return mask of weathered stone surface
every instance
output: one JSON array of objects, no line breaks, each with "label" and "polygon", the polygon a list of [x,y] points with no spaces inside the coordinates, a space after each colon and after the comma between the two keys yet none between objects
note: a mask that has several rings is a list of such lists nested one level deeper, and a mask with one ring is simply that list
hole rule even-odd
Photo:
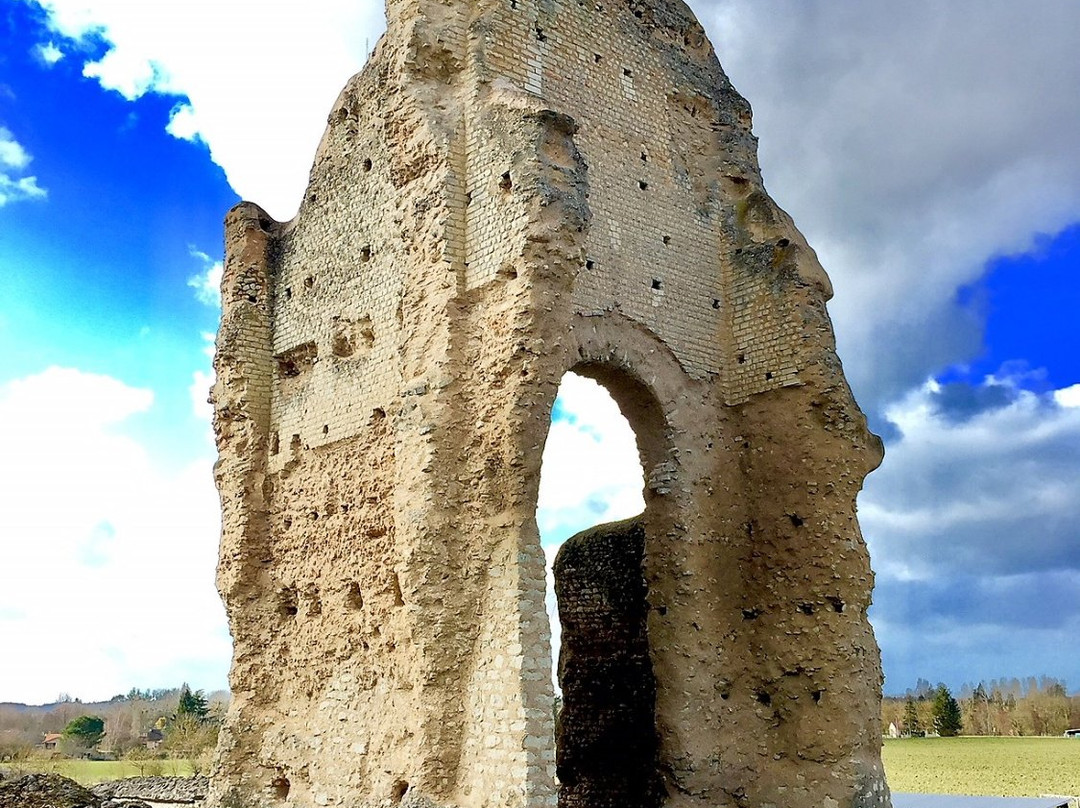
[{"label": "weathered stone surface", "polygon": [[235,643],[232,694],[208,802],[215,806],[310,805],[552,806],[555,802],[550,643],[544,608],[544,561],[534,520],[541,455],[559,382],[569,369],[597,379],[611,392],[636,432],[646,476],[643,569],[648,605],[645,633],[655,689],[656,766],[666,806],[887,806],[878,727],[881,663],[866,615],[873,578],[855,517],[855,496],[882,454],[844,380],[825,307],[831,287],[811,248],[761,186],[748,104],[732,89],[692,12],[678,0],[389,0],[387,32],[365,70],[347,83],[331,114],[299,215],[281,225],[247,202],[229,213],[214,395],[223,532],[218,578]]},{"label": "weathered stone surface", "polygon": [[0,778],[0,808],[99,808],[101,802],[97,796],[74,781],[56,774],[31,773],[9,777]]},{"label": "weathered stone surface", "polygon": [[130,801],[147,801],[159,804],[194,804],[204,800],[208,791],[208,777],[198,775],[191,777],[155,776],[132,777],[120,780],[104,782],[90,789],[101,799],[115,802]]}]

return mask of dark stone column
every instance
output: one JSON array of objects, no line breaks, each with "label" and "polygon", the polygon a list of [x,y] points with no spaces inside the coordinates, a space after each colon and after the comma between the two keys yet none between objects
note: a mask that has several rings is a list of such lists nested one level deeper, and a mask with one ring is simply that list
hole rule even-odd
[{"label": "dark stone column", "polygon": [[560,782],[558,808],[658,808],[662,797],[656,766],[657,744],[654,715],[656,688],[650,661],[646,629],[647,593],[642,568],[645,540],[643,521],[639,518],[591,528],[566,541],[553,564],[562,635],[558,674],[564,703],[556,725],[557,771]]}]

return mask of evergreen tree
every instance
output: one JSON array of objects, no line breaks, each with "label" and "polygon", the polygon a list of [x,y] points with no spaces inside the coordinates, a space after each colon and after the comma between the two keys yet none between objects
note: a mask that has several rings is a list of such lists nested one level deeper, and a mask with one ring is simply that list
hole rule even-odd
[{"label": "evergreen tree", "polygon": [[65,740],[84,750],[93,749],[105,735],[105,729],[104,720],[96,716],[84,715],[76,718],[67,724],[62,733]]},{"label": "evergreen tree", "polygon": [[934,692],[932,707],[933,725],[938,734],[943,737],[952,737],[958,735],[962,727],[962,717],[959,705],[946,686],[942,683]]},{"label": "evergreen tree", "polygon": [[200,722],[205,719],[209,711],[207,700],[202,690],[192,691],[186,682],[181,686],[177,711],[177,718],[189,716]]},{"label": "evergreen tree", "polygon": [[903,719],[903,728],[904,734],[913,737],[919,737],[923,735],[923,731],[919,719],[917,708],[914,700],[910,696],[906,701]]}]

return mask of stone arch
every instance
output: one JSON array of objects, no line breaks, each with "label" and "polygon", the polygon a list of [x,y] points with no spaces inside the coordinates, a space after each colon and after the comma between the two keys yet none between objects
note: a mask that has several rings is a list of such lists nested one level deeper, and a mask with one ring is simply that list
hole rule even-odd
[{"label": "stone arch", "polygon": [[687,432],[671,419],[686,416],[678,410],[679,394],[691,382],[675,356],[653,332],[616,312],[576,319],[564,374],[572,372],[597,382],[613,399],[632,429],[644,478],[644,512],[630,519],[593,525],[566,540],[555,561],[555,586],[563,634],[559,646],[553,648],[563,695],[563,710],[555,725],[559,808],[603,808],[610,806],[653,808],[662,804],[663,793],[654,673],[648,626],[652,611],[647,580],[669,577],[667,553],[654,540],[672,532],[677,521],[679,476],[677,436]]},{"label": "stone arch", "polygon": [[[644,511],[624,520],[591,525],[565,540],[553,562],[553,581],[561,630],[559,642],[552,645],[562,699],[555,725],[556,771],[559,785],[558,804],[561,808],[657,808],[660,803],[655,712],[656,685],[650,659],[647,629],[648,594],[643,563],[646,549],[646,512],[655,509],[661,498],[650,495]],[[642,381],[608,365],[581,363],[571,371],[596,380],[606,392],[618,395],[635,440],[640,470],[660,464],[667,435],[660,405]]]},{"label": "stone arch", "polygon": [[610,312],[600,316],[577,316],[572,327],[572,342],[568,349],[569,361],[564,364],[563,373],[573,372],[598,382],[612,397],[629,423],[638,442],[640,460],[645,474],[647,493],[652,478],[673,473],[672,455],[676,450],[675,435],[679,430],[677,404],[692,382],[668,346],[644,326],[616,312]]},{"label": "stone arch", "polygon": [[659,400],[646,383],[639,375],[630,373],[623,368],[598,360],[582,360],[568,371],[597,382],[614,400],[633,431],[637,444],[640,462],[645,475],[647,489],[649,476],[669,458],[671,447],[671,434],[663,408]]}]

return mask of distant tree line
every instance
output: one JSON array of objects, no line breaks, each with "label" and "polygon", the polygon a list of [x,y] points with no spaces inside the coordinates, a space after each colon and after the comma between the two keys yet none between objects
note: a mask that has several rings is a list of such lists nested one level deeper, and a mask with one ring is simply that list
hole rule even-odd
[{"label": "distant tree line", "polygon": [[[167,757],[191,760],[198,770],[205,764],[216,742],[218,730],[229,697],[223,692],[208,695],[200,690],[193,690],[185,683],[180,688],[145,690],[134,688],[105,702],[85,703],[64,694],[52,705],[0,704],[0,763],[12,763],[28,757],[57,755],[71,757],[105,754],[147,762],[148,773],[154,773],[153,761]],[[59,736],[46,745],[46,736]]]},{"label": "distant tree line", "polygon": [[915,688],[908,690],[904,696],[886,696],[882,702],[882,734],[889,734],[891,725],[903,736],[919,736],[931,733],[946,736],[961,734],[991,736],[1062,735],[1067,729],[1080,727],[1080,694],[1069,695],[1064,681],[1051,677],[1043,676],[982,681],[974,685],[965,682],[957,700],[943,683],[932,687],[927,679],[919,679]]}]

